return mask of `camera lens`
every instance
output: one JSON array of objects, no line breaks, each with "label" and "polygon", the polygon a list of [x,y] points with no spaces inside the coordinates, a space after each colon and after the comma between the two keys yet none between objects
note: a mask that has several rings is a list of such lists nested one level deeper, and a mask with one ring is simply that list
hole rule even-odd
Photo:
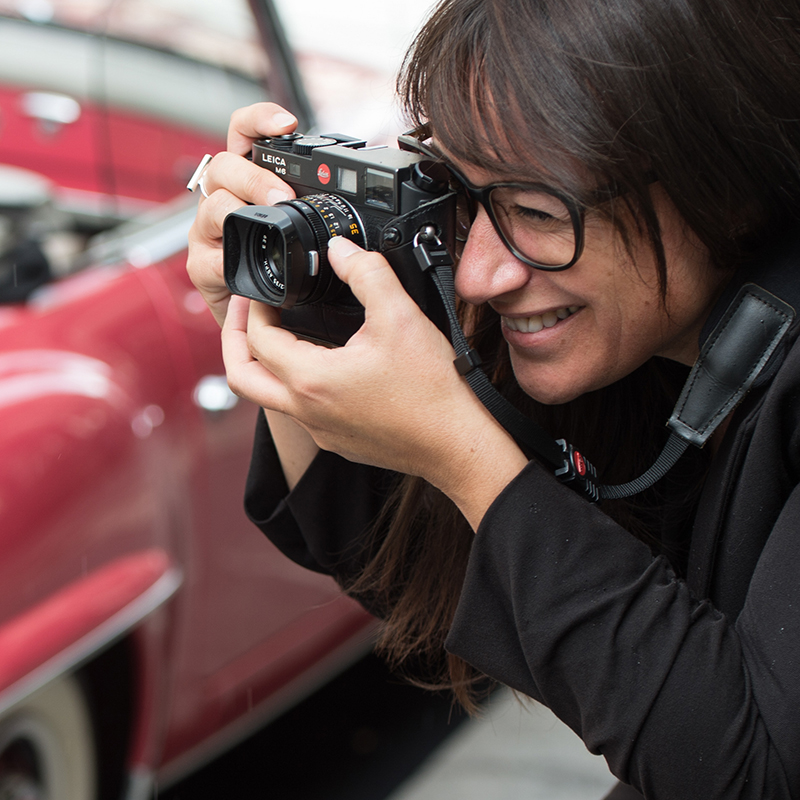
[{"label": "camera lens", "polygon": [[256,280],[267,292],[269,296],[282,297],[285,293],[285,265],[286,261],[284,239],[279,230],[271,226],[256,238],[252,262],[254,267],[252,273]]},{"label": "camera lens", "polygon": [[364,246],[363,225],[353,208],[340,196],[331,193],[306,196],[277,204],[292,216],[292,229],[273,227],[263,238],[263,251],[258,262],[263,276],[273,289],[286,293],[281,306],[288,307],[329,300],[343,287],[327,261],[327,243],[332,236],[345,236]]},{"label": "camera lens", "polygon": [[277,280],[282,282],[284,278],[284,271],[285,257],[283,251],[282,242],[278,240],[278,237],[272,237],[269,248],[268,261],[271,270]]},{"label": "camera lens", "polygon": [[327,257],[327,243],[332,236],[345,236],[366,247],[363,225],[356,211],[340,196],[331,194],[317,194],[281,202],[271,207],[249,206],[229,215],[225,223],[225,276],[232,290],[275,306],[285,308],[324,301],[340,300],[348,292],[329,265]]}]

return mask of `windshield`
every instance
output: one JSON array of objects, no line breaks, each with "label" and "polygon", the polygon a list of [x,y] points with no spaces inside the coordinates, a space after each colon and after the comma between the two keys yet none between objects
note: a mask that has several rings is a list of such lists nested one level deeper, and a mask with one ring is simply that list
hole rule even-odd
[{"label": "windshield", "polygon": [[223,3],[218,0],[0,0],[0,14],[36,22],[53,24],[95,34],[103,34],[127,41],[146,45],[239,72],[259,81],[267,74],[266,58],[258,40],[258,33],[247,0],[227,0]]}]

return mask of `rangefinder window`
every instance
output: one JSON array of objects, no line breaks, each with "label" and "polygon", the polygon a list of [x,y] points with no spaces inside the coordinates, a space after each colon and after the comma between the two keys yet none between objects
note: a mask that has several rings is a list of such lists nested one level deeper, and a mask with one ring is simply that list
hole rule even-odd
[{"label": "rangefinder window", "polygon": [[394,209],[394,178],[393,174],[375,170],[367,169],[366,177],[365,196],[365,202],[371,205],[391,211]]},{"label": "rangefinder window", "polygon": [[357,174],[356,170],[339,167],[337,177],[337,186],[338,190],[353,194],[356,194],[357,190]]}]

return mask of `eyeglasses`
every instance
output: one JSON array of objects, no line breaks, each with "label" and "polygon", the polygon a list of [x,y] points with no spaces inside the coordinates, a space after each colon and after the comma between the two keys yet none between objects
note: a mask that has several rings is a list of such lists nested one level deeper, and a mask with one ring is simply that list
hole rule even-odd
[{"label": "eyeglasses", "polygon": [[575,263],[582,253],[584,240],[583,209],[576,201],[553,188],[539,183],[505,182],[479,187],[472,185],[432,147],[424,141],[427,131],[423,128],[398,136],[398,142],[401,149],[427,156],[446,167],[450,178],[450,185],[457,195],[456,238],[462,248],[480,205],[484,208],[500,239],[511,253],[522,262],[537,269],[557,271],[567,269]]}]

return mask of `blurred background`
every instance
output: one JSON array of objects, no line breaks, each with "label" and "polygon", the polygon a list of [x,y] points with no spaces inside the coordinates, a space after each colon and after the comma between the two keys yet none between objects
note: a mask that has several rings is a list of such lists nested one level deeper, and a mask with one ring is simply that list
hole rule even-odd
[{"label": "blurred background", "polygon": [[347,4],[346,11],[334,4],[313,0],[309,4],[292,0],[278,0],[277,5],[305,80],[322,129],[351,133],[375,142],[388,141],[404,130],[402,118],[394,98],[394,80],[406,50],[434,3],[430,0],[409,0],[395,4],[386,0],[355,0]]}]

